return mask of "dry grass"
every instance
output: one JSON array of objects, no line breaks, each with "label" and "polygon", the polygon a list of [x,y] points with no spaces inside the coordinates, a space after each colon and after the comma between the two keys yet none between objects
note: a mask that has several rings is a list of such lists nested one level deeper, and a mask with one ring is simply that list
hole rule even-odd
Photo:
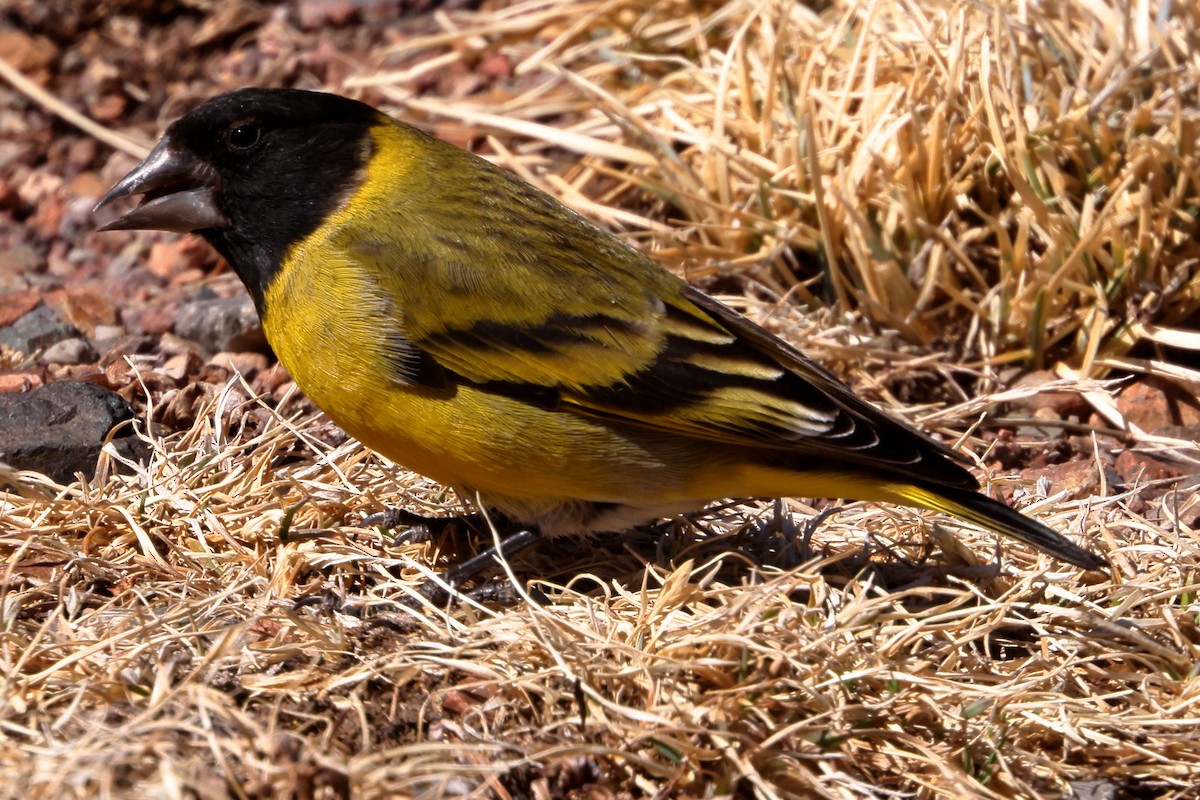
[{"label": "dry grass", "polygon": [[[155,441],[149,465],[121,475],[107,457],[95,482],[58,488],[31,474],[0,474],[23,491],[0,496],[0,547],[7,563],[0,591],[0,762],[12,797],[554,797],[593,781],[603,787],[573,797],[1049,797],[1088,781],[1138,797],[1193,797],[1200,769],[1195,572],[1200,560],[1196,497],[1171,491],[1146,504],[1133,493],[1077,498],[1022,486],[1020,506],[1111,555],[1112,577],[1085,576],[1013,545],[995,565],[992,537],[900,510],[853,505],[822,521],[810,540],[770,507],[746,506],[581,547],[558,543],[512,563],[510,576],[546,595],[508,608],[400,606],[426,575],[487,543],[454,540],[393,548],[376,532],[342,525],[396,499],[413,508],[455,508],[455,498],[351,445],[330,452],[284,409],[253,437],[238,422],[253,402],[234,384],[188,433]],[[535,3],[443,16],[444,36],[409,41],[341,89],[383,92],[409,117],[491,134],[496,157],[711,287],[746,286],[745,310],[832,365],[880,401],[941,430],[966,431],[995,396],[961,397],[942,410],[899,403],[883,376],[940,376],[965,365],[998,389],[1004,364],[1051,365],[1110,415],[1102,379],[1118,368],[1195,382],[1196,236],[1200,199],[1197,6],[921,2],[833,4],[817,12],[792,3]],[[408,87],[424,73],[499,51],[517,64],[512,93],[481,100],[417,98]],[[1128,431],[1143,447],[1195,448]]]},{"label": "dry grass", "polygon": [[[451,610],[400,607],[434,562],[463,556],[418,544],[395,550],[376,531],[326,527],[392,496],[433,507],[445,501],[437,487],[403,476],[352,444],[329,452],[280,417],[252,440],[235,435],[243,397],[232,391],[189,432],[162,444],[147,468],[126,476],[103,471],[91,487],[54,488],[30,476],[14,476],[29,496],[2,499],[5,553],[3,759],[19,780],[13,797],[197,796],[336,796],[349,785],[362,797],[431,796],[555,796],[518,790],[590,774],[627,796],[884,797],[895,791],[930,797],[1045,796],[1084,776],[1183,789],[1200,766],[1190,729],[1197,723],[1193,575],[1200,539],[1171,519],[1172,496],[1143,518],[1130,513],[1122,497],[1029,502],[1040,518],[1114,550],[1114,580],[1082,581],[1076,572],[1017,548],[1007,548],[1000,570],[990,563],[990,536],[960,530],[966,546],[931,559],[923,526],[912,513],[854,505],[821,522],[807,555],[800,532],[771,529],[772,508],[738,507],[696,522],[602,540],[589,549],[553,545],[512,565],[521,587],[530,576],[547,599],[495,611],[470,604]],[[864,531],[879,554],[863,559]],[[284,454],[293,466],[271,469]]]}]

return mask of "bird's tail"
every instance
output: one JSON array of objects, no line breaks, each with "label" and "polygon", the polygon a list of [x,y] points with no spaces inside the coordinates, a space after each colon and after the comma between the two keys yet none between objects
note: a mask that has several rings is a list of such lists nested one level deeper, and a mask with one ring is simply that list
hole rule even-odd
[{"label": "bird's tail", "polygon": [[973,523],[986,529],[1017,539],[1075,566],[1091,570],[1105,569],[1108,563],[1099,556],[1076,545],[1055,531],[1000,502],[978,492],[939,487],[935,488],[917,485],[894,485],[889,487],[903,503],[946,513]]}]

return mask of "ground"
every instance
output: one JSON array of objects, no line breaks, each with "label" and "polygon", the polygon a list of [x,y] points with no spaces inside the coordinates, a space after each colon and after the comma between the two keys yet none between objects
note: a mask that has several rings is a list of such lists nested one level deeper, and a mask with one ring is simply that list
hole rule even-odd
[{"label": "ground", "polygon": [[[107,447],[82,478],[38,475],[0,462],[0,546],[3,550],[0,763],[14,797],[889,797],[1194,797],[1200,762],[1194,750],[1197,524],[1198,247],[1197,11],[1185,4],[1044,9],[921,0],[918,4],[488,3],[14,2],[0,11],[0,393],[77,380],[117,392],[141,422],[138,447]],[[866,397],[974,455],[987,489],[1110,558],[1111,573],[1084,573],[939,517],[817,498],[750,503],[586,543],[554,542],[510,564],[515,603],[404,606],[424,577],[488,545],[465,530],[402,546],[356,521],[390,503],[437,514],[461,511],[459,497],[364,450],[319,414],[273,360],[237,279],[199,239],[163,234],[96,233],[91,207],[173,118],[215,93],[246,85],[299,86],[353,94],[510,167],[815,356]]]}]

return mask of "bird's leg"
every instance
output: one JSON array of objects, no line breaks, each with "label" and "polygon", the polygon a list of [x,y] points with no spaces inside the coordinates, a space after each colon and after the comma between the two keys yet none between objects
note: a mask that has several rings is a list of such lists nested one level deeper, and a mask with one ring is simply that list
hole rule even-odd
[{"label": "bird's leg", "polygon": [[[393,541],[393,546],[407,543],[421,543],[443,535],[456,525],[477,531],[488,530],[488,523],[482,515],[476,512],[451,517],[429,517],[400,508],[393,507],[369,515],[359,522],[359,527],[381,527],[388,530],[407,525],[408,529],[396,535]],[[511,523],[502,516],[494,521],[501,530],[511,527]]]},{"label": "bird's leg", "polygon": [[[537,528],[523,528],[494,511],[485,516],[479,512],[447,517],[428,517],[400,508],[389,508],[383,511],[369,515],[359,523],[360,527],[381,527],[389,529],[399,526],[410,526],[393,540],[393,545],[426,541],[444,534],[452,527],[460,525],[481,532],[493,527],[505,537],[498,546],[493,546],[444,572],[440,577],[441,582],[456,591],[460,585],[479,576],[494,567],[500,557],[507,558],[533,545],[542,538]],[[510,593],[490,580],[466,594],[476,600],[511,600]],[[420,589],[420,594],[433,602],[445,602],[448,593],[438,581],[429,580]]]},{"label": "bird's leg", "polygon": [[[419,590],[422,595],[432,602],[441,603],[447,599],[447,590],[440,584],[445,584],[452,591],[457,591],[458,586],[488,571],[496,565],[501,558],[507,559],[537,543],[543,536],[536,528],[530,527],[521,530],[509,536],[501,542],[449,569],[441,575],[441,581],[428,580]],[[479,599],[487,599],[497,594],[491,581],[469,592],[469,596]]]}]

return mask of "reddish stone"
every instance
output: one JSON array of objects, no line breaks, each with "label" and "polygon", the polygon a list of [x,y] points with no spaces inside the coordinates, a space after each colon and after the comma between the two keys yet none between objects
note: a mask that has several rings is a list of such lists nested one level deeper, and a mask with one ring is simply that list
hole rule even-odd
[{"label": "reddish stone", "polygon": [[56,238],[66,212],[66,203],[60,196],[54,195],[43,198],[37,205],[33,214],[26,222],[27,226],[46,239]]},{"label": "reddish stone", "polygon": [[1114,464],[1114,470],[1127,485],[1140,484],[1165,479],[1177,478],[1192,474],[1195,468],[1182,463],[1159,457],[1149,453],[1125,450],[1116,457]]},{"label": "reddish stone", "polygon": [[41,386],[45,383],[43,369],[4,370],[0,370],[0,393],[18,392],[27,391]]},{"label": "reddish stone", "polygon": [[159,421],[177,430],[189,429],[194,423],[196,419],[209,405],[216,392],[215,386],[203,383],[191,383],[176,391],[169,392],[162,397],[159,404],[160,414]]},{"label": "reddish stone", "polygon": [[52,374],[54,380],[67,380],[97,384],[102,386],[106,386],[106,378],[104,372],[94,364],[79,364],[77,365],[60,365],[48,367],[48,371]]},{"label": "reddish stone", "polygon": [[106,192],[108,187],[104,184],[96,173],[92,171],[86,171],[77,175],[69,181],[65,188],[66,193],[74,197],[80,197],[92,199],[99,199]]},{"label": "reddish stone", "polygon": [[148,335],[161,335],[169,331],[174,327],[177,315],[177,308],[173,305],[156,307],[145,310],[137,321],[136,331]]},{"label": "reddish stone", "polygon": [[512,65],[510,59],[502,53],[493,53],[484,57],[478,65],[478,70],[480,74],[493,80],[507,79],[512,73]]},{"label": "reddish stone", "polygon": [[268,395],[276,395],[282,387],[290,385],[292,381],[289,374],[281,364],[277,363],[260,372],[252,381],[252,386],[256,392]]},{"label": "reddish stone", "polygon": [[58,57],[58,48],[48,38],[38,35],[32,36],[17,28],[0,31],[0,49],[9,65],[23,73],[31,73],[46,69],[55,63]]},{"label": "reddish stone", "polygon": [[180,383],[186,382],[188,376],[198,372],[202,363],[201,359],[195,353],[180,353],[168,359],[160,369],[162,373]]},{"label": "reddish stone", "polygon": [[254,352],[221,352],[214,355],[207,364],[241,374],[249,381],[253,381],[256,376],[268,368],[268,359],[265,354]]},{"label": "reddish stone", "polygon": [[184,246],[184,239],[176,239],[171,241],[157,242],[151,245],[149,255],[145,263],[148,270],[161,278],[168,279],[186,268],[186,260],[183,254]]},{"label": "reddish stone", "polygon": [[135,383],[133,369],[125,359],[115,359],[106,365],[104,369],[105,381],[104,385],[115,390],[124,389]]},{"label": "reddish stone", "polygon": [[10,325],[40,304],[41,300],[39,293],[29,291],[0,294],[0,327],[6,327]]},{"label": "reddish stone", "polygon": [[1194,396],[1188,394],[1175,384],[1150,378],[1143,378],[1124,388],[1116,399],[1117,408],[1128,422],[1149,433],[1159,433],[1169,426],[1182,426],[1187,427],[1200,426],[1200,404]]},{"label": "reddish stone", "polygon": [[[1085,417],[1091,408],[1086,400],[1080,393],[1057,391],[1041,391],[1031,396],[1011,401],[1009,405],[1014,408],[1025,409],[1041,419],[1067,419],[1073,416],[1080,418]],[[1058,381],[1057,375],[1049,371],[1043,370],[1025,374],[1018,378],[1013,385],[1014,389],[1041,387]]]},{"label": "reddish stone", "polygon": [[1095,464],[1090,460],[1076,459],[1062,463],[1053,464],[1022,470],[1019,475],[1023,478],[1030,481],[1044,478],[1049,481],[1049,493],[1056,494],[1065,491],[1072,497],[1081,497],[1093,494],[1099,483]]},{"label": "reddish stone", "polygon": [[127,104],[125,98],[118,94],[106,94],[93,103],[89,105],[89,111],[92,117],[102,122],[111,123],[119,120],[125,112]]},{"label": "reddish stone", "polygon": [[444,694],[442,700],[443,709],[450,714],[457,716],[462,716],[480,704],[463,692],[452,690]]},{"label": "reddish stone", "polygon": [[90,337],[98,325],[114,325],[118,318],[117,309],[109,295],[93,285],[76,285],[49,294],[48,300],[65,318]]},{"label": "reddish stone", "polygon": [[195,284],[200,282],[206,278],[207,274],[203,269],[197,268],[188,268],[181,271],[170,279],[169,285],[174,286],[185,286]]}]

